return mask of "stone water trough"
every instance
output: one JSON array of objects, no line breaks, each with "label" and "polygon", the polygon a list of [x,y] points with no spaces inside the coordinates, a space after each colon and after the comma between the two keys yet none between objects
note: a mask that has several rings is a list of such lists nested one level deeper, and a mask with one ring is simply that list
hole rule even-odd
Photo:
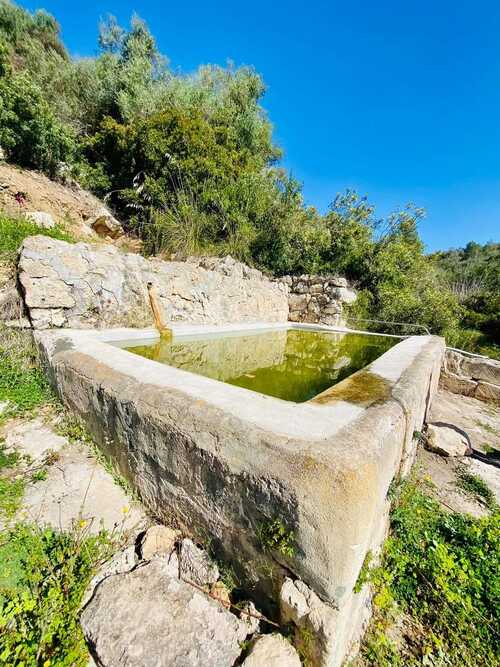
[{"label": "stone water trough", "polygon": [[[137,490],[148,509],[164,522],[175,524],[207,544],[221,558],[228,560],[256,598],[277,602],[281,586],[301,580],[329,612],[318,633],[317,664],[338,667],[361,632],[367,617],[369,587],[353,592],[367,551],[378,550],[388,526],[388,492],[391,481],[408,473],[415,454],[414,432],[421,429],[432,397],[437,388],[444,349],[443,339],[419,335],[400,340],[371,364],[303,403],[282,400],[133,354],[124,347],[157,342],[159,335],[153,328],[39,329],[35,334],[53,384],[63,401],[84,420],[95,439]],[[119,262],[134,262],[136,284],[156,279],[176,341],[192,336],[293,329],[347,333],[332,327],[288,322],[287,292],[258,275],[225,275],[202,268],[168,262],[147,267],[143,258]],[[29,238],[21,253],[19,276],[27,309],[34,309],[32,320],[44,323],[64,320],[83,327],[85,311],[92,314],[92,326],[114,327],[111,307],[99,285],[118,285],[116,258],[81,243],[68,250],[53,240],[34,243]],[[29,302],[34,290],[47,281],[58,281],[67,306],[37,300]],[[190,299],[197,303],[190,316],[172,318],[169,303],[182,304]],[[287,619],[298,624],[307,611],[288,599]],[[280,528],[290,548],[281,549],[279,538],[273,544],[272,526]],[[259,350],[250,346],[245,357],[246,368]],[[258,315],[252,318],[252,291],[258,302]],[[245,302],[239,311],[233,306],[236,298]],[[122,302],[128,285],[121,280]],[[218,289],[210,293],[210,280]]]}]

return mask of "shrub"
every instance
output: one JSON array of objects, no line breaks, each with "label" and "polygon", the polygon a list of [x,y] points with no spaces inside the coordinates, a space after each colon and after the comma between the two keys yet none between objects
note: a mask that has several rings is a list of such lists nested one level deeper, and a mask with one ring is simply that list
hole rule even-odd
[{"label": "shrub", "polygon": [[62,666],[87,665],[88,654],[79,623],[79,610],[84,592],[98,566],[112,554],[113,544],[108,535],[103,532],[93,536],[88,533],[83,522],[79,522],[70,532],[62,532],[47,528],[43,529],[27,524],[19,524],[1,533],[0,554],[0,663],[12,665],[58,665]]},{"label": "shrub", "polygon": [[7,153],[8,159],[22,166],[41,170],[50,175],[55,175],[58,163],[71,161],[75,148],[75,140],[68,129],[57,120],[37,87],[32,81],[27,73],[15,74],[6,73],[0,80],[0,144]]},{"label": "shrub", "polygon": [[[443,511],[435,500],[428,496],[422,483],[413,480],[402,484],[395,497],[391,517],[391,534],[385,544],[381,566],[372,570],[371,579],[375,588],[375,616],[361,653],[369,664],[385,667],[396,665],[415,666],[424,664],[474,667],[479,664],[490,667],[498,664],[497,643],[500,630],[500,580],[498,566],[500,559],[500,514],[497,508],[481,519]],[[405,617],[411,643],[401,652],[387,636],[396,614]]]}]

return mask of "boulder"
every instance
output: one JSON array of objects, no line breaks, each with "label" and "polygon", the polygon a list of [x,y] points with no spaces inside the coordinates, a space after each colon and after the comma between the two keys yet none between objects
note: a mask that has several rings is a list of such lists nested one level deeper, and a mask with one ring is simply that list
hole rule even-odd
[{"label": "boulder", "polygon": [[32,212],[26,212],[24,215],[25,219],[35,224],[40,227],[47,229],[53,228],[56,224],[54,218],[48,213],[40,211],[36,211]]},{"label": "boulder", "polygon": [[176,543],[181,535],[180,531],[158,524],[149,527],[142,538],[140,545],[140,549],[141,557],[145,560],[150,560],[154,557],[170,555],[174,548]]},{"label": "boulder", "polygon": [[248,655],[242,664],[245,667],[301,667],[301,661],[296,650],[282,635],[276,634],[259,636],[252,646]]},{"label": "boulder", "polygon": [[86,605],[91,598],[97,586],[105,579],[110,576],[127,572],[131,570],[138,564],[139,560],[135,551],[134,545],[131,545],[126,548],[116,553],[107,561],[101,567],[91,580],[84,594],[82,602],[82,608]]},{"label": "boulder", "polygon": [[427,423],[426,438],[425,444],[427,449],[446,457],[464,456],[472,454],[472,450],[469,437],[466,433],[457,427],[443,422]]},{"label": "boulder", "polygon": [[240,620],[216,601],[187,583],[169,575],[163,558],[157,558],[126,573],[107,577],[97,587],[92,598],[81,613],[81,626],[92,655],[97,664],[107,667],[122,665],[135,667],[231,667],[241,653],[240,642],[244,640],[247,630]]},{"label": "boulder", "polygon": [[179,554],[180,568],[180,574],[183,579],[194,583],[200,586],[205,586],[215,584],[219,578],[219,571],[217,565],[211,561],[207,553],[202,549],[196,546],[190,539],[186,538],[182,540]]},{"label": "boulder", "polygon": [[474,380],[481,381],[492,384],[500,385],[500,361],[487,358],[469,357],[464,355],[461,364],[461,375],[469,377]]},{"label": "boulder", "polygon": [[439,383],[441,387],[453,393],[465,396],[474,396],[477,386],[477,382],[465,377],[460,376],[448,371],[441,372]]},{"label": "boulder", "polygon": [[124,234],[123,228],[120,222],[109,213],[106,209],[102,209],[90,223],[91,228],[101,237],[108,237],[114,239],[118,238]]}]

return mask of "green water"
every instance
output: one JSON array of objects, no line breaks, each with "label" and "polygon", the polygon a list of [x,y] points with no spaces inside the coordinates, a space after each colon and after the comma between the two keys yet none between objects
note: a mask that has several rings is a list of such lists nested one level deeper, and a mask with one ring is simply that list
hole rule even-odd
[{"label": "green water", "polygon": [[289,401],[300,402],[306,401],[370,363],[396,343],[397,339],[387,337],[299,330],[290,329],[241,334],[227,334],[199,337],[184,337],[145,346],[137,346],[126,348],[131,352],[174,367]]}]

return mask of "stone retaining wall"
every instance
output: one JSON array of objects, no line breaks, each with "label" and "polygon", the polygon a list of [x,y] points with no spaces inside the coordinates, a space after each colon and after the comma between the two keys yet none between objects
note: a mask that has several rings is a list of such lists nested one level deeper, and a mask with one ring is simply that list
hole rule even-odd
[{"label": "stone retaining wall", "polygon": [[332,275],[302,275],[300,276],[285,276],[275,279],[288,287],[289,291],[288,301],[289,309],[289,320],[295,322],[319,323],[334,326],[342,326],[346,323],[342,316],[344,304],[352,304],[356,299],[356,292],[349,287],[346,278]]},{"label": "stone retaining wall", "polygon": [[500,362],[489,358],[472,357],[447,348],[444,358],[440,379],[440,386],[453,393],[469,396],[485,401],[490,401],[500,405]]},{"label": "stone retaining wall", "polygon": [[147,286],[150,282],[155,288],[164,322],[217,323],[215,324],[262,321],[286,322],[288,318],[287,288],[268,279],[260,272],[235,261],[229,257],[207,264],[188,262],[169,262],[156,259],[147,259],[137,254],[124,253],[110,245],[78,243],[72,244],[42,236],[26,238],[21,248],[18,266],[18,276],[28,317],[34,329],[59,328],[97,328],[123,326],[141,327],[153,324]]}]

